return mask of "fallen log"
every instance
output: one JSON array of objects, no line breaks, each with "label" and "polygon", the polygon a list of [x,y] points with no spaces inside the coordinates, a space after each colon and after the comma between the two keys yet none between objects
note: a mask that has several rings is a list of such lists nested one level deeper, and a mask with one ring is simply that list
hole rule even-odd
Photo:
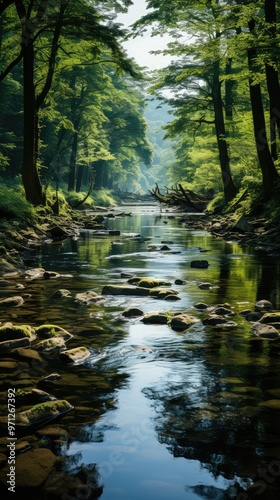
[{"label": "fallen log", "polygon": [[[161,203],[182,208],[188,210],[199,212],[203,211],[207,202],[198,195],[192,192],[185,190],[181,184],[177,186],[169,188],[166,187],[166,192],[164,195],[160,190],[158,185],[156,182],[155,188],[149,191],[153,198],[154,198]],[[196,202],[192,201],[191,196],[195,198]]]}]

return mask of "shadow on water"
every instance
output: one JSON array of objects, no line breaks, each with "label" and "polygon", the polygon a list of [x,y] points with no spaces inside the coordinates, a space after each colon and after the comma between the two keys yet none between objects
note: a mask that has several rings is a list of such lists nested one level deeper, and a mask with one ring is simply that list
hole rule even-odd
[{"label": "shadow on water", "polygon": [[[72,438],[66,452],[66,470],[74,472],[79,467],[93,467],[102,489],[95,494],[103,500],[164,500],[231,499],[246,500],[252,497],[245,492],[251,483],[258,481],[260,491],[277,495],[280,472],[280,440],[279,427],[280,405],[280,341],[259,340],[252,333],[251,324],[238,313],[245,309],[254,311],[256,300],[269,299],[279,309],[279,260],[242,248],[237,243],[218,240],[203,231],[190,231],[166,214],[154,214],[151,208],[140,215],[135,208],[132,216],[107,220],[108,228],[121,230],[120,236],[104,237],[85,230],[77,240],[68,240],[57,246],[46,244],[42,256],[41,267],[66,274],[59,286],[69,289],[71,296],[60,301],[52,299],[58,284],[50,281],[39,288],[30,283],[31,296],[26,308],[19,313],[19,319],[28,318],[38,323],[52,320],[73,333],[71,348],[82,343],[92,351],[89,359],[74,367],[63,367],[54,359],[52,369],[62,372],[62,379],[51,389],[55,397],[68,399],[75,409],[60,421]],[[122,273],[170,280],[172,288],[178,292],[180,300],[173,303],[148,297],[106,296],[104,303],[81,307],[74,300],[76,292],[92,290],[100,294],[105,284],[126,284]],[[173,331],[168,325],[144,324],[140,318],[125,319],[121,313],[130,306],[142,308],[143,313],[185,311],[201,320],[184,332]],[[216,305],[229,302],[235,314],[235,326],[216,327],[203,325],[202,321]],[[189,262],[203,259],[210,263],[207,269],[193,269]],[[197,302],[207,303],[207,311],[197,310],[193,305]],[[211,285],[207,290],[198,286],[206,282]],[[182,285],[175,284],[175,279],[182,279]]]}]

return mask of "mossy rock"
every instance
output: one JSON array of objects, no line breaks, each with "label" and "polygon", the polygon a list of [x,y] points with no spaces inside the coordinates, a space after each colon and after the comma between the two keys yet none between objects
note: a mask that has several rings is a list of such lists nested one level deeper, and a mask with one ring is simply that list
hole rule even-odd
[{"label": "mossy rock", "polygon": [[280,312],[272,312],[274,313],[269,312],[267,313],[265,313],[259,320],[260,323],[267,324],[276,323],[280,322]]},{"label": "mossy rock", "polygon": [[163,280],[152,278],[142,278],[137,284],[138,287],[150,288],[154,288],[164,286],[171,286],[171,282],[170,282]]},{"label": "mossy rock", "polygon": [[149,296],[154,297],[160,299],[164,299],[168,296],[173,295],[178,295],[178,292],[174,290],[170,289],[169,289],[158,288],[150,290]]},{"label": "mossy rock", "polygon": [[31,408],[25,411],[21,412],[17,412],[16,417],[16,425],[22,428],[26,428],[46,422],[54,419],[61,415],[66,413],[73,409],[73,407],[68,401],[64,400],[57,400],[53,401],[49,401],[39,404],[35,405]]},{"label": "mossy rock", "polygon": [[68,340],[72,338],[72,335],[67,331],[61,327],[57,325],[49,324],[45,324],[35,328],[35,331],[38,337],[43,339],[55,337],[63,337],[64,340]]},{"label": "mossy rock", "polygon": [[260,403],[260,406],[263,407],[267,408],[271,410],[280,410],[280,399],[270,399],[272,400],[267,400]]},{"label": "mossy rock", "polygon": [[32,340],[34,340],[36,337],[34,329],[31,326],[27,325],[22,325],[18,326],[11,323],[5,323],[4,325],[0,327],[0,342],[6,341],[23,338],[27,337],[28,338]]},{"label": "mossy rock", "polygon": [[182,331],[187,329],[194,324],[200,321],[199,319],[193,316],[186,314],[180,314],[176,316],[174,316],[171,320],[170,325],[172,329],[178,331]]}]

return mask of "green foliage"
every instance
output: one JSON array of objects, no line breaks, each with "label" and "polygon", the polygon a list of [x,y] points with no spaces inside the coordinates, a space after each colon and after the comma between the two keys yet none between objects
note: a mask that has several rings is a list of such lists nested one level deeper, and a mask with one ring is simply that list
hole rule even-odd
[{"label": "green foliage", "polygon": [[115,201],[113,197],[113,193],[110,190],[106,189],[102,189],[97,191],[93,191],[92,195],[94,205],[99,206],[109,207],[115,205]]},{"label": "green foliage", "polygon": [[[67,202],[70,206],[74,206],[80,202],[84,199],[87,193],[83,192],[76,193],[78,192],[75,191],[71,191],[64,194]],[[88,205],[92,205],[94,204],[92,196],[89,196],[86,201],[87,206]]]},{"label": "green foliage", "polygon": [[15,219],[21,222],[27,223],[34,221],[35,211],[32,205],[26,200],[24,191],[18,179],[13,182],[4,181],[1,178],[0,191],[0,215],[2,219]]}]

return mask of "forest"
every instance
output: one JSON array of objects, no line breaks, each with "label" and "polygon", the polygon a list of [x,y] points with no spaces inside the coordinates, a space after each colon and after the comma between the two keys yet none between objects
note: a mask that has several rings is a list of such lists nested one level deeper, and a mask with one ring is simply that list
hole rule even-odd
[{"label": "forest", "polygon": [[[126,12],[132,0],[115,1],[59,0],[2,0],[0,4],[1,24],[0,44],[1,126],[0,163],[1,187],[1,213],[12,211],[14,199],[19,197],[31,207],[46,206],[55,211],[60,199],[73,206],[86,198],[98,204],[111,204],[120,192],[147,193],[156,183],[162,187],[180,185],[204,198],[210,209],[241,206],[245,212],[266,210],[269,217],[278,217],[277,189],[279,178],[280,98],[279,85],[279,5],[276,0],[250,1],[228,0],[169,1],[147,0],[147,14],[127,29],[118,22],[118,14]],[[128,56],[122,44],[131,37],[144,35],[147,29],[154,35],[169,34],[172,40],[163,51],[171,57],[171,63],[161,70],[153,71],[139,67],[135,59]]]}]

